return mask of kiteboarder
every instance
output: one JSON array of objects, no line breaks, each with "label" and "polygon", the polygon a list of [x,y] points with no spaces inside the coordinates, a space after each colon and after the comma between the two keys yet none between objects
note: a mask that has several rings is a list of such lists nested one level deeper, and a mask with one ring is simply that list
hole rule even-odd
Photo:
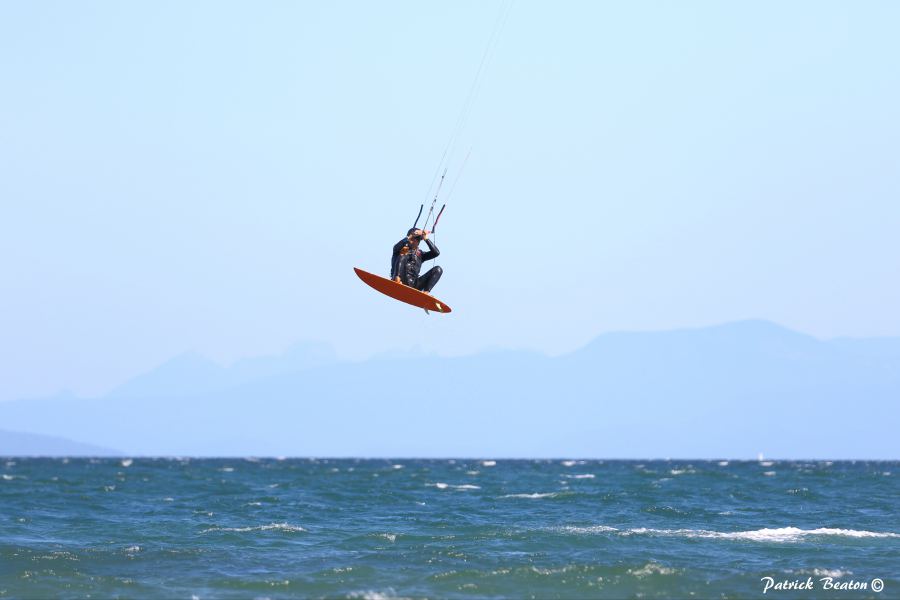
[{"label": "kiteboarder", "polygon": [[[441,277],[443,272],[441,266],[434,266],[423,275],[419,276],[423,262],[437,258],[440,252],[434,243],[428,238],[429,231],[413,228],[408,231],[407,236],[394,245],[391,264],[391,279],[395,281],[429,294]],[[426,242],[429,251],[423,252],[418,248],[421,240]]]}]

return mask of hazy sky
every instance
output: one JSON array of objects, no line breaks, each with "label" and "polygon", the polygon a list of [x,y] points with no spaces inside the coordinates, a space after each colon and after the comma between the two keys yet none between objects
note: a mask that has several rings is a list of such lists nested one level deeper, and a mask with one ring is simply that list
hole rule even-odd
[{"label": "hazy sky", "polygon": [[387,272],[391,247],[411,224],[458,116],[501,5],[495,2],[21,2],[0,2],[0,399],[70,390],[95,393],[184,350],[195,350],[221,361],[278,350],[298,340],[326,340],[350,358],[412,345],[451,355],[495,346],[567,352],[604,331],[701,325],[748,317],[765,318],[821,337],[900,335],[900,37],[900,2],[515,2],[447,177],[456,177],[466,147],[474,150],[438,229],[445,275],[434,293],[455,308],[452,316],[431,315],[385,299],[356,279],[351,267]]}]

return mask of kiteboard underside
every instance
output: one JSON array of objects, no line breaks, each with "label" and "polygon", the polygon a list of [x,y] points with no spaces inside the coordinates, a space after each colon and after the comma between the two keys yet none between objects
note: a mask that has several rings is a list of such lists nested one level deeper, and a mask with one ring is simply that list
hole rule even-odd
[{"label": "kiteboard underside", "polygon": [[428,294],[405,285],[354,267],[354,270],[361,280],[374,289],[392,298],[423,309],[443,313],[448,313],[452,312],[450,307]]}]

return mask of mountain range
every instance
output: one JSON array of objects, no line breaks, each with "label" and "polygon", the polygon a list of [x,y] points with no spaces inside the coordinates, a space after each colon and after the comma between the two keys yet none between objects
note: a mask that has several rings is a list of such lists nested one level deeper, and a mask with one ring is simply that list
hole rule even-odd
[{"label": "mountain range", "polygon": [[227,368],[190,353],[172,360],[97,398],[59,397],[0,402],[0,425],[5,429],[68,438],[133,455],[399,457],[755,458],[760,453],[777,458],[900,458],[897,430],[900,395],[900,338],[820,340],[765,321],[751,320],[710,327],[659,332],[625,332],[604,334],[577,351],[556,357],[521,351],[493,351],[462,357],[396,355],[355,362],[340,361],[326,345],[301,344],[280,356],[249,359]]}]

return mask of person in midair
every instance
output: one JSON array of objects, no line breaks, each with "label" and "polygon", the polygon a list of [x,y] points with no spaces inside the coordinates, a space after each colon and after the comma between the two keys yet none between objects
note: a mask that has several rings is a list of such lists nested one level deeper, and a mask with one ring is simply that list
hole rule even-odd
[{"label": "person in midair", "polygon": [[[391,279],[398,282],[423,292],[430,293],[441,277],[443,272],[441,266],[434,266],[423,275],[419,275],[423,262],[435,259],[439,256],[440,252],[434,243],[428,237],[429,231],[412,228],[408,231],[407,236],[394,245],[391,263]],[[428,247],[428,251],[422,252],[419,248],[419,243],[424,240]]]}]

